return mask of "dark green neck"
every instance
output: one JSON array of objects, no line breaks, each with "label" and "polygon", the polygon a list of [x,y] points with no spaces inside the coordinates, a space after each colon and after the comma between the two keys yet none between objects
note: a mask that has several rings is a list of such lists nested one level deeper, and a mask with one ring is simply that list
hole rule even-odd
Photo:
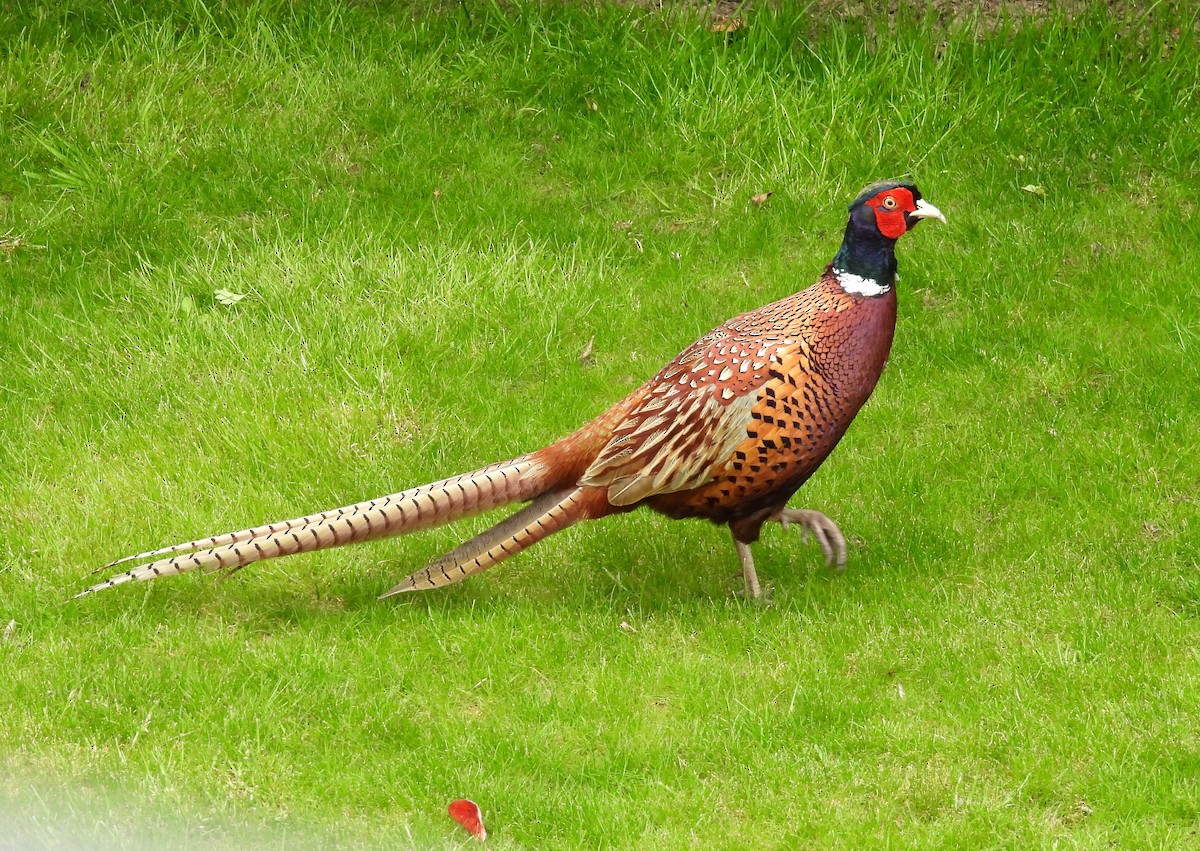
[{"label": "dark green neck", "polygon": [[[875,280],[881,287],[890,287],[894,285],[897,266],[894,250],[895,240],[882,235],[874,223],[873,213],[865,206],[857,209],[848,222],[843,242],[833,261],[834,267],[866,279]],[[872,219],[869,224],[859,220],[860,210]]]}]

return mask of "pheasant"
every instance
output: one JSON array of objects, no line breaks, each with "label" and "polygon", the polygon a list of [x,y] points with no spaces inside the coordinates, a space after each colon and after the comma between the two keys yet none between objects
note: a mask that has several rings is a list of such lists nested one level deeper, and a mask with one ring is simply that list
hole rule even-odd
[{"label": "pheasant", "polygon": [[789,508],[786,503],[830,454],[872,392],[888,358],[897,316],[895,242],[922,219],[946,219],[911,183],[886,182],[869,185],[851,204],[842,246],[815,284],[781,300],[732,318],[693,343],[642,386],[577,431],[540,450],[433,483],[345,507],[141,553],[106,565],[153,559],[88,588],[80,596],[128,582],[204,569],[234,571],[256,561],[416,531],[512,503],[529,504],[406,578],[380,597],[449,585],[479,573],[572,524],[630,511],[642,504],[671,518],[702,518],[730,526],[748,598],[762,596],[750,547],[767,521],[798,525],[818,540],[828,565],[841,570],[846,562],[846,541],[835,523],[819,511]]}]

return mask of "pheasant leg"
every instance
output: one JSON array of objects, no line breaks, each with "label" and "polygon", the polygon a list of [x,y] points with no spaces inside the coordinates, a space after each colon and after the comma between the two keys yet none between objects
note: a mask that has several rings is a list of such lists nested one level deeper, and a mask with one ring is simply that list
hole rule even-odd
[{"label": "pheasant leg", "polygon": [[813,510],[788,508],[784,507],[769,519],[777,521],[785,528],[794,523],[803,527],[803,538],[806,542],[811,534],[822,548],[827,565],[839,573],[845,569],[847,558],[847,549],[845,539],[835,522],[821,512]]},{"label": "pheasant leg", "polygon": [[754,600],[759,600],[762,594],[754,563],[750,545],[734,538],[734,541],[741,567],[743,579],[745,583],[745,594],[747,599]]}]

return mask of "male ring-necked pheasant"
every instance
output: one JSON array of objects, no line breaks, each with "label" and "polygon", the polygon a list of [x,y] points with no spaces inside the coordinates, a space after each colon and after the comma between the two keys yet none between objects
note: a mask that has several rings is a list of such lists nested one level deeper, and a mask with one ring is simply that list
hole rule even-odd
[{"label": "male ring-necked pheasant", "polygon": [[413,574],[382,596],[444,586],[481,572],[546,537],[581,520],[599,518],[645,505],[672,518],[699,517],[730,526],[749,598],[761,594],[750,548],[765,522],[797,523],[817,537],[829,565],[844,567],[847,546],[837,526],[821,512],[788,508],[786,503],[831,452],[873,390],[889,355],[897,315],[895,241],[924,218],[946,219],[911,183],[885,182],[867,187],[852,203],[842,246],[817,283],[791,296],[729,320],[687,348],[653,378],[578,431],[541,450],[434,483],[338,509],[155,550],[111,563],[156,558],[87,589],[82,595],[127,582],[197,570],[236,570],[253,562],[427,528],[510,503],[529,502],[524,508]]}]

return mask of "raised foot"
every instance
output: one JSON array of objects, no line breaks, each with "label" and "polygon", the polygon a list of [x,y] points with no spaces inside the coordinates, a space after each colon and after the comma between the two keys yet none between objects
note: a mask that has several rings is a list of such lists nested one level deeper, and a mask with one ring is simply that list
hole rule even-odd
[{"label": "raised foot", "polygon": [[845,569],[847,558],[847,549],[845,539],[835,522],[819,511],[803,509],[783,508],[769,519],[779,522],[785,529],[792,523],[803,527],[803,539],[807,541],[810,535],[816,539],[823,551],[827,565],[839,573]]}]

